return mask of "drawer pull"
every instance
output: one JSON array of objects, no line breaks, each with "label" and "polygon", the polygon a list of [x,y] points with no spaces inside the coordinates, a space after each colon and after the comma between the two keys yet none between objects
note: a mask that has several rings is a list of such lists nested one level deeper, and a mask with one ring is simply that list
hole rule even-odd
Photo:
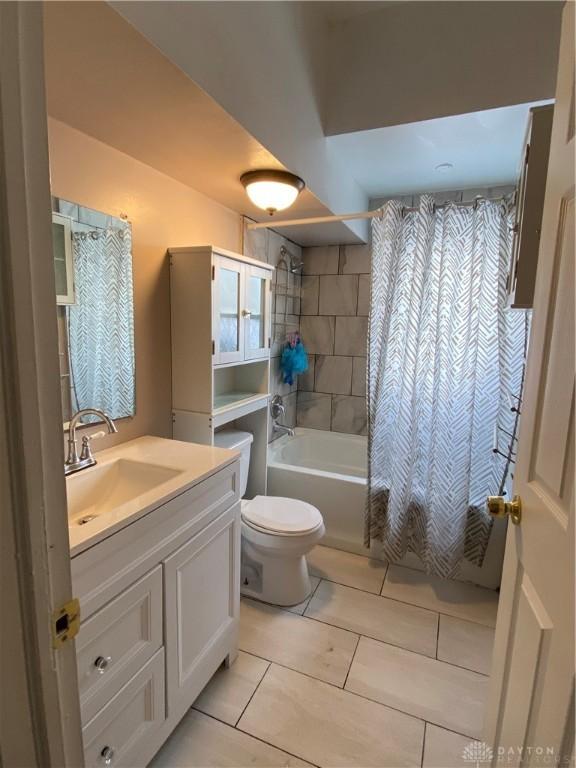
[{"label": "drawer pull", "polygon": [[114,751],[110,746],[106,746],[102,749],[101,754],[103,764],[108,766],[112,765],[112,763],[114,756]]},{"label": "drawer pull", "polygon": [[111,657],[106,657],[100,656],[95,660],[94,665],[100,674],[104,674],[111,660]]}]

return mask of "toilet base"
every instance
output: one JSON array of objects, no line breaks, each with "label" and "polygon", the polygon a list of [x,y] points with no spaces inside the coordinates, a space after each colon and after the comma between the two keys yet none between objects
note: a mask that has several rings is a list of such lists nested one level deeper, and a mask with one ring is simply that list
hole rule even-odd
[{"label": "toilet base", "polygon": [[[302,602],[311,594],[311,584],[305,554],[284,553],[277,550],[267,551],[265,547],[255,545],[242,535],[241,586],[241,594],[263,602],[286,607],[297,605]],[[315,542],[305,549],[309,551]]]}]

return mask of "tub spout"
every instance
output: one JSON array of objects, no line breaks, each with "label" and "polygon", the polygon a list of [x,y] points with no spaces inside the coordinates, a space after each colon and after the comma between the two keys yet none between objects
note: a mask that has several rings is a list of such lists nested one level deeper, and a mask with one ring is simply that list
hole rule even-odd
[{"label": "tub spout", "polygon": [[278,424],[275,420],[273,423],[273,433],[277,433],[286,434],[292,437],[294,436],[294,429],[282,424]]}]

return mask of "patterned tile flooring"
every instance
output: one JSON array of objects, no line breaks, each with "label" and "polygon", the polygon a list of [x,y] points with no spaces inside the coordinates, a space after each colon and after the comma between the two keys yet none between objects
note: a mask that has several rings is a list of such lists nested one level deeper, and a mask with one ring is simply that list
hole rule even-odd
[{"label": "patterned tile flooring", "polygon": [[232,768],[286,766],[409,768],[466,768],[463,751],[474,739],[481,738],[498,600],[496,592],[460,582],[443,582],[414,570],[319,546],[308,557],[312,581],[312,595],[300,605],[284,610],[249,600],[242,600],[239,657],[229,670],[221,667],[151,764],[155,768]]}]

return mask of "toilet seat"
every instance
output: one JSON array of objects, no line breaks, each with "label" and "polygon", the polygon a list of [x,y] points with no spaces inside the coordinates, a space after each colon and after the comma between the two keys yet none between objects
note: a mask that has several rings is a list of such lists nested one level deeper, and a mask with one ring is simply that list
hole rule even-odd
[{"label": "toilet seat", "polygon": [[250,527],[257,531],[271,535],[284,536],[300,536],[314,531],[323,525],[323,519],[319,511],[312,505],[296,499],[281,497],[256,496],[254,499],[242,502],[241,516],[244,522]]}]

